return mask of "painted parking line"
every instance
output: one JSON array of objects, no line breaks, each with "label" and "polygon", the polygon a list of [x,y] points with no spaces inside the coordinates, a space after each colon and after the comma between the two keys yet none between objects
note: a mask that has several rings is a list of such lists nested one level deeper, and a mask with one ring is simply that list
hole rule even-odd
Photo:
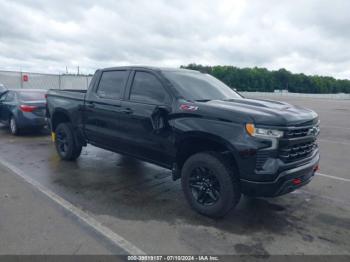
[{"label": "painted parking line", "polygon": [[340,177],[324,174],[320,173],[316,173],[317,176],[327,177],[328,178],[337,180],[346,182],[350,182],[350,179]]},{"label": "painted parking line", "polygon": [[74,215],[88,226],[97,232],[117,246],[125,251],[126,253],[134,255],[145,255],[146,253],[121,236],[116,233],[108,228],[104,226],[94,218],[88,214],[56,194],[50,190],[44,187],[39,183],[29,177],[25,175],[25,173],[4,159],[0,157],[0,163],[7,168],[33,186],[52,200]]}]

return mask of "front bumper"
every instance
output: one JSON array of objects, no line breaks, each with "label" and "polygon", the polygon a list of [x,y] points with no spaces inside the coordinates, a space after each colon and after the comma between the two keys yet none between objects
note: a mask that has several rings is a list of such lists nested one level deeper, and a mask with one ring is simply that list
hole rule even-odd
[{"label": "front bumper", "polygon": [[[293,167],[289,169],[285,170],[278,174],[276,179],[272,181],[263,181],[265,182],[241,179],[241,189],[242,193],[250,196],[261,197],[275,197],[281,195],[286,194],[309,183],[315,174],[316,170],[318,166],[320,157],[318,151],[309,162],[304,164],[300,166]],[[296,184],[296,178],[299,181]]]}]

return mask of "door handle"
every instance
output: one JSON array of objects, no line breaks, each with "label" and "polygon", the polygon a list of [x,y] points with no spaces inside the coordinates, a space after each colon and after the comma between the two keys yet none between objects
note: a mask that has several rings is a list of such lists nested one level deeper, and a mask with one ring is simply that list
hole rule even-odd
[{"label": "door handle", "polygon": [[122,109],[121,112],[127,114],[132,114],[133,112],[133,110],[129,108],[124,108],[126,109]]}]

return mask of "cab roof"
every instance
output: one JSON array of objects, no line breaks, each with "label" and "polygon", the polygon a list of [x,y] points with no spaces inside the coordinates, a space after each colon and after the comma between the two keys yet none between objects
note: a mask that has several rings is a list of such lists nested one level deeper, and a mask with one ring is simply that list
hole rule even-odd
[{"label": "cab roof", "polygon": [[112,67],[99,69],[103,71],[118,70],[131,70],[144,69],[156,71],[163,71],[183,72],[196,73],[200,73],[199,71],[187,69],[179,68],[163,67],[145,66],[120,66],[116,67]]}]

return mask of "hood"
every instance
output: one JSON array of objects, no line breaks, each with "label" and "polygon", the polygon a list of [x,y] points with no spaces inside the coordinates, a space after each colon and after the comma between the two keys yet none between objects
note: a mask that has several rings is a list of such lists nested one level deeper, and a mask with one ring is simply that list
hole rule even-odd
[{"label": "hood", "polygon": [[313,111],[304,107],[296,106],[283,102],[270,100],[254,99],[248,99],[244,98],[242,99],[236,99],[221,101],[223,100],[213,100],[206,102],[200,102],[197,104],[203,104],[230,112],[232,120],[234,121],[235,115],[239,115],[241,120],[244,115],[248,119],[252,119],[255,124],[274,126],[293,126],[310,125],[310,124],[318,121],[318,115]]}]

